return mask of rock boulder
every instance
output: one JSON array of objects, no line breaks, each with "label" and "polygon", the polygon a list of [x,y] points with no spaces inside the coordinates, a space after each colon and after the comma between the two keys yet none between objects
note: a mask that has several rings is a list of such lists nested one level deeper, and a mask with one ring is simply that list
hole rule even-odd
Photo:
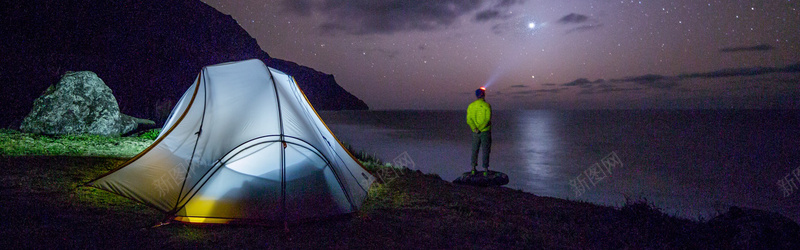
[{"label": "rock boulder", "polygon": [[92,71],[67,72],[57,84],[50,86],[41,96],[36,99],[30,112],[23,120],[20,129],[25,132],[40,134],[58,135],[67,134],[90,134],[110,136],[117,136],[136,129],[139,120],[121,113],[117,102],[110,88]]},{"label": "rock boulder", "polygon": [[509,183],[509,178],[505,173],[494,171],[488,171],[485,176],[483,171],[476,171],[476,173],[468,172],[463,173],[462,175],[453,181],[453,183],[458,184],[487,187],[488,186],[500,186],[505,185]]}]

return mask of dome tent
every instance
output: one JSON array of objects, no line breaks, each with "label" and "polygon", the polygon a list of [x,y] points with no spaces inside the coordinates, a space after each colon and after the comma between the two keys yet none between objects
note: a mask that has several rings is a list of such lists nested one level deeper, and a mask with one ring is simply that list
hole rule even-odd
[{"label": "dome tent", "polygon": [[341,144],[323,122],[291,76],[266,66],[260,60],[253,59],[204,67],[193,84],[175,106],[157,139],[152,145],[117,169],[86,184],[102,189],[148,205],[165,213],[168,220],[203,223],[219,223],[254,220],[259,221],[292,222],[333,215],[354,212],[361,206],[374,179]]}]

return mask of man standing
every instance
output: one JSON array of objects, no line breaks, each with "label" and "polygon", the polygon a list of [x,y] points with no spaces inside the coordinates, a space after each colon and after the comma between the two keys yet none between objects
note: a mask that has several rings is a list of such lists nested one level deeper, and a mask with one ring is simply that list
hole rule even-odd
[{"label": "man standing", "polygon": [[488,175],[489,161],[489,157],[491,145],[491,105],[485,101],[485,87],[481,87],[475,91],[477,99],[468,106],[466,119],[468,124],[472,131],[472,155],[471,159],[472,169],[472,175],[476,172],[477,161],[479,150],[483,151],[483,166],[485,169],[484,176]]}]

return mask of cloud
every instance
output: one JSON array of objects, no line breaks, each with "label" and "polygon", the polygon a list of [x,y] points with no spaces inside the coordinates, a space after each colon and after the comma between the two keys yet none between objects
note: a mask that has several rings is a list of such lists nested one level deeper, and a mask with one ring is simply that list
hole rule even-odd
[{"label": "cloud", "polygon": [[639,76],[627,78],[623,81],[643,82],[653,82],[667,78],[661,75],[652,74],[648,74],[646,75]]},{"label": "cloud", "polygon": [[588,88],[593,86],[594,84],[603,82],[603,80],[598,80],[594,82],[591,81],[585,78],[579,78],[574,81],[567,83],[562,84],[562,86],[569,86],[567,87],[574,86],[578,86],[582,88]]},{"label": "cloud", "polygon": [[773,49],[772,45],[766,44],[761,44],[759,45],[752,46],[746,47],[729,47],[720,49],[720,52],[728,53],[735,52],[757,51],[768,51]]},{"label": "cloud", "polygon": [[634,91],[638,91],[644,89],[642,88],[624,88],[610,87],[608,88],[601,88],[599,92],[603,93],[612,92],[619,92]]},{"label": "cloud", "polygon": [[614,85],[614,84],[624,82],[633,82],[652,87],[660,87],[662,88],[668,85],[660,81],[664,78],[657,75],[646,75],[642,76],[634,77],[623,79],[613,79],[609,81],[598,79],[594,81],[591,81],[585,78],[580,78],[568,83],[561,84],[561,86],[570,87],[580,87],[581,91],[577,94],[583,95],[590,94],[615,92],[634,91],[642,90],[644,88],[638,87],[623,88]]},{"label": "cloud", "polygon": [[623,91],[637,91],[643,89],[639,87],[621,88],[618,84],[627,83],[632,83],[655,89],[685,91],[680,85],[682,80],[694,78],[716,78],[723,77],[752,76],[773,73],[795,73],[800,72],[800,62],[783,67],[763,67],[735,68],[723,69],[715,71],[698,73],[682,74],[675,76],[666,76],[655,74],[649,74],[618,79],[611,79],[607,81],[600,79],[592,81],[582,77],[571,82],[560,84],[561,86],[570,87],[579,87],[583,90],[578,94],[588,94]]},{"label": "cloud", "polygon": [[639,91],[644,89],[640,87],[622,88],[609,85],[603,85],[598,88],[585,88],[581,90],[578,94],[582,95],[595,94],[609,93],[614,92],[618,92]]},{"label": "cloud", "polygon": [[484,22],[490,20],[500,17],[500,12],[496,10],[483,10],[485,11],[478,12],[475,17],[475,20],[480,22]]},{"label": "cloud", "polygon": [[667,77],[660,75],[650,74],[645,75],[623,79],[622,81],[627,82],[633,82],[638,84],[661,89],[670,89],[678,86],[677,79]]},{"label": "cloud", "polygon": [[535,95],[544,93],[547,94],[554,94],[569,89],[567,88],[557,88],[553,89],[544,89],[528,90],[513,92],[510,94],[516,96],[525,95]]},{"label": "cloud", "polygon": [[621,88],[614,85],[616,84],[628,82],[646,86],[648,87],[662,89],[671,89],[678,86],[679,78],[673,78],[652,74],[618,79],[612,79],[608,81],[602,79],[598,79],[594,81],[591,81],[585,78],[580,78],[568,83],[561,84],[561,86],[570,87],[579,87],[583,89],[579,94],[586,94],[625,91],[637,91],[642,89],[637,87],[631,88]]},{"label": "cloud", "polygon": [[511,30],[513,30],[512,24],[508,23],[499,23],[501,24],[496,24],[491,27],[491,30],[493,33],[498,35],[506,33]]},{"label": "cloud", "polygon": [[358,35],[375,34],[389,34],[407,31],[423,31],[443,29],[452,26],[464,17],[474,14],[473,21],[485,22],[490,20],[508,18],[507,9],[524,1],[522,0],[449,0],[429,1],[407,0],[383,0],[355,1],[333,0],[283,0],[282,4],[284,9],[293,14],[306,15],[318,13],[326,20],[318,26],[328,34],[345,33]]},{"label": "cloud", "polygon": [[699,78],[697,77],[708,78],[728,77],[737,76],[750,76],[781,72],[787,73],[800,72],[800,63],[796,63],[785,67],[761,67],[739,68],[732,68],[717,70],[717,71],[698,73],[682,74],[677,77],[681,78]]},{"label": "cloud", "polygon": [[474,20],[478,22],[484,22],[496,19],[507,19],[511,17],[511,14],[502,14],[504,13],[509,13],[506,11],[515,5],[524,3],[524,0],[498,0],[489,8],[478,12],[475,16]]},{"label": "cloud", "polygon": [[557,93],[567,89],[568,88],[558,88],[556,89],[546,89],[534,90],[538,93]]},{"label": "cloud", "polygon": [[588,16],[583,15],[574,13],[571,13],[563,17],[558,20],[558,23],[565,24],[574,24],[581,23],[585,22],[589,20]]},{"label": "cloud", "polygon": [[577,80],[570,82],[562,84],[560,85],[562,86],[566,86],[570,87],[574,86],[578,86],[582,88],[587,88],[592,86],[592,82],[585,78],[578,78]]},{"label": "cloud", "polygon": [[506,8],[511,7],[514,5],[521,4],[525,2],[525,0],[500,0],[496,2],[495,7],[498,8]]},{"label": "cloud", "polygon": [[575,32],[581,32],[588,31],[596,29],[603,27],[603,25],[601,24],[587,24],[589,25],[584,25],[574,28],[570,29],[566,32],[567,34]]},{"label": "cloud", "polygon": [[[562,17],[558,20],[556,22],[563,25],[568,25],[574,27],[569,29],[564,33],[568,34],[576,32],[582,32],[594,30],[603,27],[603,24],[585,15],[573,13],[568,14]],[[580,25],[576,27],[573,25]]]},{"label": "cloud", "polygon": [[509,86],[512,88],[524,88],[528,86],[520,84],[519,85],[515,85]]}]

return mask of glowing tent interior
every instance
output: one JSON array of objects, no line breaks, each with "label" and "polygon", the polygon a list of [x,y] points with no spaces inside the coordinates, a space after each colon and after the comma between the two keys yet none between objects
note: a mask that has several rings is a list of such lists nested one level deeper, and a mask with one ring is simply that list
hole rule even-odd
[{"label": "glowing tent interior", "polygon": [[166,220],[203,223],[221,223],[243,221],[292,222],[333,215],[354,212],[361,206],[374,179],[341,144],[323,122],[291,76],[266,66],[259,60],[254,59],[204,67],[193,84],[176,105],[155,142],[148,148],[119,168],[86,184],[109,191],[156,208],[167,215]]}]

